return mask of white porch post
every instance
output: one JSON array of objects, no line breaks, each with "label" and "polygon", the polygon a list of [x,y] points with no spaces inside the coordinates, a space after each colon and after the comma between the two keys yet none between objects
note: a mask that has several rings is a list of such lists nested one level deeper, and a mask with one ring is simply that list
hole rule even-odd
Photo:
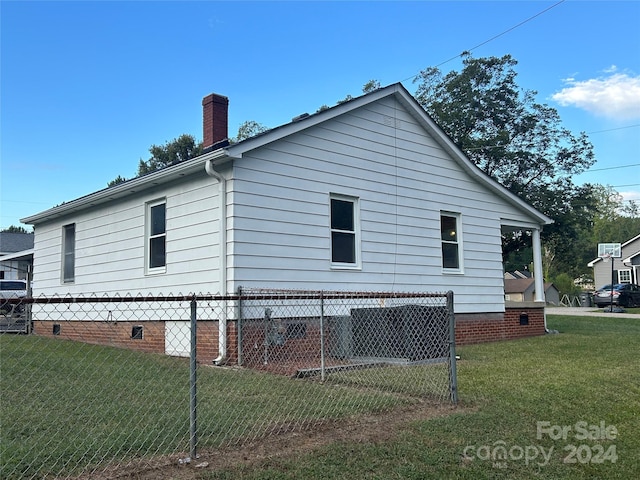
[{"label": "white porch post", "polygon": [[532,238],[533,260],[535,292],[535,296],[534,300],[544,302],[545,300],[542,255],[542,251],[540,233],[540,229],[535,228],[532,232]]}]

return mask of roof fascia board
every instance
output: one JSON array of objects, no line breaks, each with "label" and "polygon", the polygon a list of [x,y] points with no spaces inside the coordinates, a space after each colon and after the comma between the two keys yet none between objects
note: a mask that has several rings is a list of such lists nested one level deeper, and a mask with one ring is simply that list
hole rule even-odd
[{"label": "roof fascia board", "polygon": [[136,177],[114,186],[84,196],[20,220],[23,224],[36,224],[106,203],[168,183],[180,178],[200,171],[204,172],[204,166],[207,160],[213,160],[227,156],[224,149],[219,149],[194,158],[140,177]]},{"label": "roof fascia board", "polygon": [[621,248],[626,246],[630,244],[639,239],[640,239],[640,234],[625,242],[621,245]]},{"label": "roof fascia board", "polygon": [[0,256],[0,262],[16,260],[27,260],[34,255],[34,248],[29,249],[5,255]]}]

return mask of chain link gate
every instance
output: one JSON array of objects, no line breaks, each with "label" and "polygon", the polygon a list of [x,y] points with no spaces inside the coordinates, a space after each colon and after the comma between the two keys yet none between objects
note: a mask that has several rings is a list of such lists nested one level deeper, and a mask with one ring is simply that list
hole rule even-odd
[{"label": "chain link gate", "polygon": [[0,316],[0,330],[1,406],[0,478],[87,478],[98,475],[105,478],[195,459],[198,453],[225,446],[246,444],[275,435],[369,414],[382,413],[418,402],[457,403],[453,302],[453,293],[410,294],[245,290],[233,295],[177,295],[54,297],[9,300],[12,308]]}]

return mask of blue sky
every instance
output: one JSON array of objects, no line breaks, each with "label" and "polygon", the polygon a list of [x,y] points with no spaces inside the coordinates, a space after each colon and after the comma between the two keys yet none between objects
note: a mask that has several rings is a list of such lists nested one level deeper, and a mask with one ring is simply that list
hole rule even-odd
[{"label": "blue sky", "polygon": [[536,99],[557,109],[565,127],[576,133],[587,132],[595,148],[597,163],[590,171],[575,178],[577,183],[588,182],[611,185],[627,199],[640,199],[640,1],[495,1],[331,2],[93,1],[45,2],[1,1],[1,163],[0,228],[19,224],[19,219],[101,189],[116,176],[134,177],[139,159],[148,159],[151,144],[163,144],[186,132],[202,140],[202,97],[214,92],[229,97],[229,134],[234,137],[240,124],[250,119],[273,128],[304,112],[314,113],[322,104],[331,106],[348,95],[359,96],[365,83],[374,78],[384,86],[399,81],[413,94],[416,87],[411,78],[427,67],[438,66],[445,72],[460,69],[459,53],[470,50],[475,58],[511,54],[518,62],[518,86],[539,92]]}]

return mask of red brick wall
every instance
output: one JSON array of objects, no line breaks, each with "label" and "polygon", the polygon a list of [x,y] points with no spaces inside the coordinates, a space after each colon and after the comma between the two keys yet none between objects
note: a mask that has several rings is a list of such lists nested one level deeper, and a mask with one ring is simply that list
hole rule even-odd
[{"label": "red brick wall", "polygon": [[[81,321],[58,322],[52,321],[34,321],[33,333],[37,335],[132,349],[144,352],[165,353],[165,326],[163,321],[125,322],[103,322]],[[535,336],[544,334],[544,308],[524,306],[523,308],[507,308],[505,313],[471,314],[456,314],[456,345],[473,344]],[[203,364],[211,364],[218,356],[218,321],[198,321],[197,361]],[[296,359],[304,359],[308,361],[309,356],[319,355],[319,332],[316,325],[309,325],[305,337],[298,340],[287,340],[289,361],[296,364]],[[227,343],[228,347],[226,364],[236,364],[238,357],[238,344],[237,325],[235,321],[229,321],[227,325]],[[261,324],[257,327],[246,326],[244,332],[245,350],[254,343],[258,346],[258,350],[262,351],[264,339],[264,328]],[[263,358],[254,352],[244,351],[243,359],[245,365],[257,366]],[[131,339],[132,328],[139,325],[143,326],[143,339]],[[520,319],[521,315],[528,315],[528,325],[521,325]],[[53,335],[54,324],[61,326],[59,335]],[[278,357],[278,347],[274,346],[271,353]]]},{"label": "red brick wall", "polygon": [[[456,314],[456,345],[473,344],[535,336],[544,335],[544,307],[531,307],[517,308],[506,308],[505,313],[475,314]],[[528,325],[520,325],[520,315],[528,315]]]},{"label": "red brick wall", "polygon": [[[88,343],[127,348],[143,352],[160,353],[165,353],[165,325],[163,321],[126,322],[122,321],[114,322],[72,321],[65,322],[46,321],[33,321],[33,333],[42,336],[72,340]],[[197,359],[201,363],[212,363],[218,355],[218,323],[214,321],[198,321]],[[237,342],[237,335],[235,329],[235,322],[228,322],[228,340],[234,346]],[[143,327],[143,339],[131,339],[132,328],[139,325]],[[54,335],[53,331],[54,325],[60,325],[59,335]],[[234,349],[235,355],[238,349]]]}]

